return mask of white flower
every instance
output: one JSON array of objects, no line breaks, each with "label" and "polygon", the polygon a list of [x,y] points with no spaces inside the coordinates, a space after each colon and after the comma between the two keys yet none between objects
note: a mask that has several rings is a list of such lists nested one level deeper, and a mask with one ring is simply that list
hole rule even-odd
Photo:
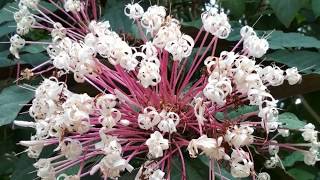
[{"label": "white flower", "polygon": [[19,7],[21,7],[25,6],[32,9],[36,9],[38,5],[40,0],[20,0],[19,5]]},{"label": "white flower", "polygon": [[141,21],[141,25],[148,31],[146,32],[150,32],[153,34],[158,31],[162,24],[163,24],[166,13],[165,9],[163,6],[159,6],[155,5],[154,6],[150,6],[147,10],[142,16]]},{"label": "white flower", "polygon": [[55,172],[54,168],[51,163],[49,159],[40,159],[35,163],[34,164],[34,168],[35,166],[38,170],[37,171],[37,176],[43,179],[50,180],[54,180],[55,178]]},{"label": "white flower", "polygon": [[257,180],[270,180],[270,175],[268,173],[264,172],[260,173],[257,175]]},{"label": "white flower", "polygon": [[234,149],[231,155],[230,165],[231,167],[231,175],[236,178],[244,178],[250,176],[251,172],[252,167],[253,169],[253,164],[248,158],[247,160],[248,154],[242,150],[239,151]]},{"label": "white flower", "polygon": [[158,166],[157,162],[153,161],[146,161],[141,167],[136,175],[134,180],[141,180],[143,177],[143,179],[152,180],[164,180],[164,177],[165,173],[163,172],[159,169],[158,168],[157,170]]},{"label": "white flower", "polygon": [[287,69],[286,68],[285,74],[286,72],[286,76],[285,77],[290,85],[293,85],[298,83],[301,82],[302,78],[302,77],[299,73],[296,67],[291,68]]},{"label": "white flower", "polygon": [[165,48],[168,52],[172,54],[173,58],[173,60],[176,60],[181,61],[182,59],[187,57],[191,55],[192,51],[193,46],[194,48],[194,40],[188,35],[182,35],[179,39],[172,41],[168,42],[165,47]]},{"label": "white flower", "polygon": [[159,114],[154,107],[150,106],[145,108],[143,114],[139,114],[138,119],[138,124],[141,129],[147,129],[145,130],[151,129],[155,126],[160,122],[161,118]]},{"label": "white flower", "polygon": [[318,139],[318,131],[315,130],[315,126],[313,124],[309,123],[308,124],[304,126],[305,127],[299,130],[303,132],[302,135],[305,141],[310,141],[308,142],[316,143]]},{"label": "white flower", "polygon": [[205,155],[209,157],[211,159],[219,160],[223,159],[228,160],[231,158],[225,153],[224,147],[221,147],[221,144],[223,140],[223,137],[220,137],[216,139],[210,138],[209,138],[205,135],[203,135],[197,139],[192,139],[189,143],[188,147],[189,155],[193,158],[197,157],[198,151],[198,149],[201,149]]},{"label": "white flower", "polygon": [[72,139],[66,139],[62,142],[61,149],[61,153],[68,159],[72,160],[76,159],[81,155],[83,150],[82,149],[82,143],[81,145],[80,141]]},{"label": "white flower", "polygon": [[207,121],[204,116],[205,111],[205,107],[203,103],[203,99],[199,97],[200,98],[197,98],[193,101],[195,101],[194,109],[194,113],[196,117],[198,122],[202,125],[204,125],[204,121]]},{"label": "white flower", "polygon": [[124,11],[125,15],[129,17],[131,19],[137,20],[138,19],[142,17],[144,13],[144,11],[142,7],[137,3],[133,3],[135,4],[127,4],[125,7]]},{"label": "white flower", "polygon": [[252,35],[244,39],[243,46],[243,48],[247,51],[249,56],[252,56],[258,58],[262,57],[267,51],[269,49],[269,45],[266,39],[261,39],[255,35]]},{"label": "white flower", "polygon": [[275,144],[277,144],[277,141],[274,140],[270,142],[273,143],[268,146],[268,150],[270,155],[274,155],[278,153],[279,151],[279,146]]},{"label": "white flower", "polygon": [[277,66],[272,67],[270,66],[266,66],[266,67],[262,69],[259,73],[259,74],[261,78],[264,82],[268,82],[270,85],[274,86],[278,86],[282,84],[283,84],[285,78],[283,74],[285,72],[282,70]]},{"label": "white flower", "polygon": [[150,86],[155,86],[160,82],[161,78],[159,70],[159,66],[157,64],[150,62],[146,62],[148,63],[140,64],[142,65],[139,70],[137,77],[140,81],[140,82],[144,88],[146,88]]},{"label": "white flower", "polygon": [[163,156],[163,150],[165,150],[169,148],[169,144],[167,139],[164,139],[161,133],[157,131],[154,132],[154,133],[150,135],[150,137],[146,142],[147,147],[148,145],[149,150],[149,154],[151,157],[152,158],[158,158]]},{"label": "white flower", "polygon": [[241,37],[245,39],[251,36],[256,36],[256,34],[252,27],[245,25],[247,26],[243,26],[240,31],[240,33]]},{"label": "white flower", "polygon": [[64,6],[64,8],[68,13],[69,11],[74,12],[79,12],[81,9],[81,4],[80,0],[66,0]]},{"label": "white flower", "polygon": [[164,177],[165,173],[159,169],[157,169],[157,170],[153,172],[153,173],[149,178],[149,180],[164,180]]},{"label": "white flower", "polygon": [[249,145],[252,143],[253,143],[254,138],[252,134],[254,131],[253,127],[242,125],[241,124],[239,128],[236,124],[233,128],[229,128],[226,133],[224,137],[225,141],[237,148],[241,147],[242,146]]},{"label": "white flower", "polygon": [[309,149],[310,150],[303,153],[304,155],[304,160],[305,164],[310,165],[315,165],[317,161],[320,161],[319,154],[319,152],[318,147],[312,147]]},{"label": "white flower", "polygon": [[166,113],[165,117],[159,122],[158,127],[160,131],[165,132],[172,133],[177,131],[176,128],[176,127],[179,123],[180,122],[180,118],[177,113],[171,112],[167,112],[169,113]]},{"label": "white flower", "polygon": [[125,169],[129,171],[130,173],[133,169],[133,168],[126,160],[122,158],[120,154],[116,152],[114,152],[109,154],[108,154],[102,159],[98,165],[94,166],[90,172],[90,174],[94,174],[95,170],[98,168],[100,168],[100,170],[104,175],[107,178],[115,178],[120,177],[120,172],[125,170]]},{"label": "white flower", "polygon": [[25,45],[25,40],[22,38],[17,34],[16,34],[10,38],[10,44],[11,42],[10,50],[11,54],[13,54],[18,60],[20,57],[18,51],[18,49],[22,49]]},{"label": "white flower", "polygon": [[213,35],[216,36],[221,39],[226,39],[229,35],[231,31],[231,25],[229,24],[227,15],[223,12],[218,13],[218,9],[214,8],[209,9],[211,10],[205,12],[201,14],[201,17],[204,29],[205,29],[205,31],[209,32]]},{"label": "white flower", "polygon": [[57,22],[54,25],[53,23],[53,27],[54,27],[52,31],[51,32],[52,40],[53,42],[57,42],[57,41],[62,39],[66,37],[67,31],[62,25],[61,23]]},{"label": "white flower", "polygon": [[283,137],[287,137],[291,134],[290,133],[289,129],[278,129],[278,133]]},{"label": "white flower", "polygon": [[203,91],[204,95],[210,100],[218,104],[219,105],[224,105],[226,101],[226,97],[232,92],[232,88],[230,79],[226,77],[225,77],[218,80],[209,80],[208,84],[206,86]]}]

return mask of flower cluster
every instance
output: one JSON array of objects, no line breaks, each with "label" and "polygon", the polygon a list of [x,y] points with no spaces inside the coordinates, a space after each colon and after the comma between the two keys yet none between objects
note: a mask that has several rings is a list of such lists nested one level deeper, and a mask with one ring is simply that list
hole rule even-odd
[{"label": "flower cluster", "polygon": [[[272,155],[265,163],[266,169],[282,165],[279,153],[280,148],[303,152],[306,164],[313,165],[319,160],[319,151],[318,132],[311,123],[300,129],[289,129],[279,121],[279,113],[277,102],[268,90],[268,86],[278,86],[287,81],[291,85],[299,83],[303,79],[296,68],[282,69],[275,65],[262,65],[258,60],[267,52],[269,45],[265,38],[259,38],[252,28],[248,26],[243,27],[240,32],[242,39],[233,49],[221,52],[217,56],[216,47],[219,39],[226,39],[232,30],[226,14],[217,8],[205,12],[201,15],[203,26],[195,38],[180,32],[180,21],[167,15],[164,7],[155,5],[150,7],[145,11],[138,3],[132,3],[124,7],[124,14],[135,22],[141,36],[141,45],[135,46],[111,29],[109,21],[98,21],[99,12],[95,0],[86,1],[68,0],[57,3],[49,0],[59,10],[62,17],[42,7],[37,0],[21,0],[15,16],[18,26],[17,33],[23,35],[29,32],[30,28],[46,29],[52,38],[47,47],[47,53],[51,59],[25,72],[36,75],[56,69],[60,71],[44,81],[35,89],[35,96],[29,111],[35,122],[15,121],[16,125],[33,128],[36,130],[29,141],[21,141],[20,144],[27,147],[26,151],[31,158],[38,158],[45,147],[55,147],[55,156],[39,159],[34,165],[37,169],[37,175],[42,179],[63,179],[78,180],[82,177],[100,172],[105,179],[116,179],[126,173],[133,173],[134,168],[139,169],[135,179],[163,180],[170,179],[172,159],[178,159],[181,163],[181,179],[187,179],[186,158],[196,158],[201,155],[207,157],[210,162],[210,180],[215,176],[214,165],[226,165],[233,177],[240,178],[251,176],[258,179],[271,179],[267,173],[256,171],[251,146],[257,152]],[[85,93],[79,94],[69,91],[66,84],[69,73],[73,74],[76,81],[80,83],[88,83],[100,92],[93,97]],[[301,132],[303,139],[308,143],[295,145],[279,142],[275,139],[279,136],[288,137],[290,131]],[[257,111],[246,113],[232,119],[225,116],[219,120],[218,113],[227,114],[229,110],[238,108],[244,106],[257,107]],[[19,58],[18,51],[27,43],[18,35],[11,37],[11,53]],[[66,170],[74,166],[79,166],[77,174],[66,174]],[[191,61],[187,61],[193,51],[194,44],[201,44]],[[134,159],[145,160],[137,167],[132,167]],[[38,11],[38,16],[31,13],[30,9]],[[185,148],[189,154],[183,153]],[[195,73],[201,71],[199,76]]]}]

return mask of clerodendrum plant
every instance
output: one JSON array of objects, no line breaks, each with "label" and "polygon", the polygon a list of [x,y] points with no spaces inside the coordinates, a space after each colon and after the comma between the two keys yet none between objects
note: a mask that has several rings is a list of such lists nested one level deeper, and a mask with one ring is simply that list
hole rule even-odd
[{"label": "clerodendrum plant", "polygon": [[[152,180],[171,179],[171,160],[177,157],[181,163],[181,179],[187,179],[185,157],[188,153],[192,159],[201,154],[207,156],[210,161],[209,177],[213,180],[216,175],[223,177],[218,170],[223,163],[235,178],[251,177],[263,180],[271,179],[268,174],[255,171],[253,156],[249,146],[260,152],[269,151],[271,158],[264,164],[268,168],[283,166],[278,155],[279,148],[303,152],[305,164],[313,165],[319,160],[318,155],[319,144],[315,127],[311,124],[297,130],[302,132],[302,136],[307,143],[299,144],[278,143],[275,138],[280,136],[289,137],[289,129],[285,128],[278,120],[277,100],[268,92],[267,87],[281,85],[286,79],[290,85],[301,82],[301,77],[296,68],[283,70],[274,65],[264,67],[260,64],[256,64],[255,58],[261,58],[268,49],[268,42],[263,38],[259,38],[251,27],[245,25],[240,32],[242,37],[238,44],[230,51],[224,51],[219,55],[215,54],[218,40],[227,38],[231,30],[226,14],[215,7],[205,12],[201,16],[203,24],[195,39],[181,32],[179,21],[167,15],[164,7],[155,5],[145,10],[137,3],[128,4],[123,11],[138,26],[143,44],[138,47],[130,47],[126,40],[110,29],[109,21],[99,22],[98,6],[96,0],[70,0],[48,1],[60,11],[59,16],[39,4],[39,0],[20,0],[19,9],[14,9],[14,17],[17,23],[17,34],[11,37],[11,53],[19,58],[18,50],[28,43],[41,43],[26,41],[21,37],[26,34],[33,28],[46,30],[51,33],[52,42],[48,42],[47,53],[51,58],[39,66],[23,71],[23,78],[38,75],[54,68],[59,70],[56,76],[45,79],[35,90],[35,96],[29,111],[35,122],[15,121],[18,126],[35,128],[36,132],[29,141],[21,141],[20,144],[27,147],[26,151],[31,158],[38,158],[44,147],[55,146],[56,155],[46,159],[39,159],[34,165],[37,169],[37,175],[42,179],[49,180],[57,178],[75,180],[98,173],[105,179],[116,179],[127,171],[131,172],[134,168],[130,164],[134,158],[144,159],[135,179],[148,179]],[[58,81],[71,72],[76,81],[89,83],[102,93],[92,97],[85,94],[77,94],[69,91],[65,83]],[[243,105],[257,106],[258,110],[227,121],[219,120],[217,114]],[[63,173],[68,169],[79,165],[79,171],[73,175]],[[201,44],[194,57],[188,61],[195,43]],[[206,68],[201,72],[197,79],[195,74],[204,63]],[[252,116],[257,116],[259,120],[248,120]],[[87,161],[96,161],[88,167]],[[211,42],[205,47],[205,41]]]}]

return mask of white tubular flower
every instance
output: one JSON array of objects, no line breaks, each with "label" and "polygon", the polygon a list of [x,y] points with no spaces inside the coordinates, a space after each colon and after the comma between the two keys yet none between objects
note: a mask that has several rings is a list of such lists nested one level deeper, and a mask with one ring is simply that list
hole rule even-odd
[{"label": "white tubular flower", "polygon": [[282,70],[277,66],[271,67],[272,66],[268,66],[264,68],[259,72],[259,74],[261,78],[264,82],[268,82],[271,86],[278,86],[282,84],[283,84],[284,80],[284,71]]},{"label": "white tubular flower", "polygon": [[168,52],[172,54],[173,58],[173,60],[177,60],[180,61],[184,58],[188,57],[192,53],[192,49],[194,46],[194,40],[188,35],[182,35],[178,40],[172,41],[167,43],[165,47],[165,48]]},{"label": "white tubular flower", "polygon": [[204,121],[208,121],[204,118],[205,108],[205,107],[203,103],[203,99],[201,98],[196,98],[195,100],[194,113],[196,117],[198,122],[202,125],[204,125]]},{"label": "white tubular flower", "polygon": [[161,120],[158,125],[159,130],[163,132],[167,132],[171,134],[172,133],[177,131],[176,128],[176,127],[179,123],[180,122],[180,118],[177,113],[172,112],[168,112],[164,118],[164,119]]},{"label": "white tubular flower", "polygon": [[81,4],[80,0],[66,0],[64,5],[64,9],[68,12],[79,12],[81,9]]},{"label": "white tubular flower", "polygon": [[319,151],[318,147],[312,147],[309,149],[310,150],[303,153],[304,155],[304,160],[305,164],[309,165],[313,165],[312,166],[316,164],[317,161],[320,161],[319,155]]},{"label": "white tubular flower", "polygon": [[203,153],[211,159],[219,160],[223,159],[228,160],[231,158],[225,153],[225,151],[224,147],[221,147],[222,141],[223,141],[223,137],[220,137],[216,139],[210,138],[209,138],[205,135],[203,135],[197,139],[192,139],[189,143],[188,148],[189,154],[192,158],[196,158],[198,153],[198,149],[202,150]]},{"label": "white tubular flower", "polygon": [[140,64],[142,65],[139,70],[137,77],[144,88],[146,88],[150,86],[155,86],[161,81],[161,77],[159,73],[159,67],[157,64],[153,63],[146,63],[144,64]]},{"label": "white tubular flower", "polygon": [[253,127],[242,125],[239,127],[236,125],[231,129],[229,128],[226,133],[224,137],[224,140],[230,144],[237,148],[247,145],[249,145],[253,143],[254,138],[252,134],[254,131]]},{"label": "white tubular flower", "polygon": [[153,45],[161,49],[165,48],[167,44],[168,43],[173,41],[177,41],[181,35],[182,35],[180,30],[180,26],[162,26],[157,33],[153,39],[152,44],[153,42]]},{"label": "white tubular flower", "polygon": [[11,42],[10,50],[11,54],[13,54],[18,60],[20,57],[18,51],[18,50],[23,48],[25,45],[25,40],[22,38],[17,34],[16,34],[10,38],[10,44]]},{"label": "white tubular flower", "polygon": [[269,44],[266,39],[261,39],[255,35],[251,35],[251,36],[245,38],[243,44],[243,48],[247,51],[249,56],[254,56],[252,57],[260,58],[266,53],[269,48]]},{"label": "white tubular flower", "polygon": [[82,146],[80,142],[80,141],[68,138],[63,141],[61,147],[61,152],[67,159],[72,160],[77,159],[82,153]]},{"label": "white tubular flower", "polygon": [[165,173],[159,169],[157,169],[157,170],[153,172],[153,173],[149,178],[149,180],[164,180],[164,177]]},{"label": "white tubular flower", "polygon": [[278,133],[283,137],[287,137],[291,134],[290,133],[289,129],[278,129]]},{"label": "white tubular flower", "polygon": [[71,58],[67,52],[63,51],[61,51],[58,55],[54,57],[52,62],[55,67],[59,69],[62,69],[67,71],[71,65],[72,61],[71,63]]},{"label": "white tubular flower", "polygon": [[144,60],[145,59],[146,59],[150,57],[156,57],[158,54],[157,49],[153,44],[153,43],[149,41],[147,42],[143,45],[141,47],[141,51],[145,56]]},{"label": "white tubular flower", "polygon": [[[116,178],[120,177],[120,172],[127,170],[130,172],[134,169],[133,168],[126,160],[121,157],[120,153],[118,153],[114,152],[114,153],[107,154],[100,162],[100,163],[92,168],[93,170],[97,169],[94,167],[99,167],[101,172],[103,173],[106,178]],[[95,172],[90,172],[90,174],[93,173]]]},{"label": "white tubular flower", "polygon": [[67,31],[62,25],[61,23],[57,22],[54,25],[53,23],[53,27],[54,27],[52,31],[51,32],[52,40],[53,42],[57,42],[57,41],[62,39],[66,37]]},{"label": "white tubular flower", "polygon": [[102,113],[102,116],[100,116],[99,120],[103,127],[105,127],[109,129],[113,128],[120,120],[121,119],[121,115],[120,111],[114,108],[111,109],[104,112],[100,112]]},{"label": "white tubular flower", "polygon": [[221,39],[226,39],[229,35],[231,31],[231,26],[228,21],[227,15],[224,12],[218,13],[218,9],[214,8],[211,8],[210,11],[207,11],[201,14],[201,17],[204,29],[205,29],[205,31],[209,32],[213,35],[216,36]]},{"label": "white tubular flower", "polygon": [[51,163],[49,159],[40,159],[35,163],[33,164],[35,168],[39,169],[37,171],[37,176],[43,179],[50,180],[54,180],[55,178],[55,173],[56,175],[54,168]]},{"label": "white tubular flower", "polygon": [[270,141],[274,144],[268,146],[268,151],[270,155],[276,155],[279,151],[279,146],[275,144],[277,144],[277,141],[273,140],[274,141]]},{"label": "white tubular flower", "polygon": [[19,5],[19,7],[21,7],[25,6],[31,9],[37,9],[37,7],[39,3],[40,0],[20,0]]},{"label": "white tubular flower", "polygon": [[256,36],[256,34],[253,28],[249,26],[245,25],[247,26],[243,26],[240,31],[240,34],[243,39],[245,39],[251,36]]},{"label": "white tubular flower", "polygon": [[305,127],[299,130],[303,132],[302,135],[305,141],[310,141],[308,142],[316,143],[318,139],[318,131],[315,130],[315,126],[313,124],[309,123],[308,124],[304,126]]},{"label": "white tubular flower", "polygon": [[158,169],[157,170],[158,166],[157,162],[153,161],[146,161],[141,167],[138,172],[134,180],[141,180],[142,178],[150,180],[164,180],[164,177],[165,173]]},{"label": "white tubular flower", "polygon": [[150,158],[158,158],[163,156],[163,150],[165,150],[169,148],[169,144],[167,139],[164,139],[161,133],[157,131],[154,132],[154,133],[150,135],[150,137],[146,142],[147,147],[148,145],[149,150],[149,154]]},{"label": "white tubular flower", "polygon": [[244,178],[250,176],[251,172],[251,171],[253,168],[253,163],[247,158],[249,157],[247,152],[245,152],[242,150],[233,150],[230,161],[231,171],[231,175],[236,178]]},{"label": "white tubular flower", "polygon": [[128,4],[126,5],[124,10],[124,14],[130,18],[130,19],[134,19],[135,20],[139,19],[143,16],[144,12],[143,8],[137,3],[133,3],[135,4]]},{"label": "white tubular flower", "polygon": [[147,129],[145,130],[151,129],[155,126],[160,122],[161,118],[159,114],[154,107],[150,106],[145,108],[143,114],[139,114],[138,119],[138,123],[140,128],[143,129]]},{"label": "white tubular flower", "polygon": [[93,109],[93,98],[92,98],[86,94],[88,93],[80,94],[74,94],[74,93],[70,95],[62,106],[64,109],[68,109],[68,108],[72,109],[76,109],[85,113],[91,113]]},{"label": "white tubular flower", "polygon": [[165,19],[166,13],[165,7],[161,6],[153,5],[155,6],[150,6],[144,14],[142,15],[141,22],[142,27],[143,27],[149,32],[153,35],[154,34],[159,30]]},{"label": "white tubular flower", "polygon": [[292,85],[296,84],[301,82],[302,78],[302,77],[299,73],[296,67],[294,67],[292,68],[286,69],[285,73],[286,75],[285,77],[289,84]]},{"label": "white tubular flower", "polygon": [[271,157],[270,158],[270,159],[266,161],[264,165],[265,165],[265,167],[269,169],[277,167],[280,163],[280,160],[278,156],[276,155]]},{"label": "white tubular flower", "polygon": [[259,173],[257,176],[256,180],[270,180],[271,179],[269,174],[265,172],[261,172],[263,173]]},{"label": "white tubular flower", "polygon": [[113,108],[117,105],[117,99],[115,95],[111,94],[105,94],[100,96],[96,99],[95,103],[96,107],[101,110],[101,112],[109,110]]},{"label": "white tubular flower", "polygon": [[210,100],[218,104],[219,105],[224,105],[226,101],[226,97],[232,92],[232,88],[230,79],[226,77],[223,78],[222,77],[219,81],[217,80],[210,80],[209,82],[204,89],[203,92],[205,96],[206,97]]}]

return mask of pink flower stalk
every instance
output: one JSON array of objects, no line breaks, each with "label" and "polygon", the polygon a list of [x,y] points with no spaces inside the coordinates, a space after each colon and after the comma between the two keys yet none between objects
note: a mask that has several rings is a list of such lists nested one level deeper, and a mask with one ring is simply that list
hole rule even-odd
[{"label": "pink flower stalk", "polygon": [[[181,163],[181,179],[187,179],[185,156],[187,149],[190,157],[195,158],[201,153],[210,159],[209,179],[214,179],[216,175],[223,177],[219,171],[221,163],[227,164],[233,177],[240,178],[251,176],[260,179],[270,179],[269,174],[255,172],[253,155],[248,146],[255,146],[256,151],[266,152],[267,148],[272,158],[266,162],[266,168],[282,166],[278,153],[279,148],[304,152],[306,164],[314,165],[318,158],[317,132],[311,124],[296,130],[301,132],[307,144],[296,144],[278,143],[274,140],[278,135],[289,136],[289,130],[278,121],[277,102],[267,90],[267,86],[279,86],[286,80],[292,85],[300,82],[301,78],[296,68],[291,68],[284,71],[276,66],[263,66],[254,60],[263,56],[269,47],[267,40],[259,38],[251,27],[246,26],[241,29],[242,38],[236,46],[229,51],[224,51],[217,55],[216,50],[218,40],[227,38],[231,30],[226,14],[215,8],[202,14],[203,25],[194,40],[181,32],[179,21],[167,15],[164,6],[151,6],[146,11],[138,4],[127,4],[123,12],[137,24],[143,43],[140,47],[131,47],[125,39],[110,29],[109,21],[99,22],[99,7],[94,0],[83,1],[73,0],[49,1],[62,13],[62,17],[40,5],[38,0],[20,0],[19,9],[14,9],[14,15],[17,22],[17,34],[11,38],[11,52],[19,59],[18,51],[26,44],[42,43],[47,45],[47,51],[50,58],[39,66],[23,71],[21,78],[28,78],[48,72],[54,68],[59,70],[56,76],[45,79],[35,91],[35,98],[29,111],[35,122],[14,121],[16,125],[35,128],[37,133],[32,136],[30,141],[20,141],[21,145],[28,147],[26,151],[31,158],[38,158],[43,148],[54,145],[59,154],[46,159],[40,159],[33,165],[38,169],[37,174],[41,179],[76,179],[99,172],[106,179],[117,179],[125,170],[130,172],[135,168],[129,164],[134,158],[141,158],[145,160],[135,178],[155,180],[171,179],[171,160],[177,156]],[[87,82],[101,92],[96,97],[70,92],[64,82],[58,82],[69,73],[73,73],[76,81],[80,83]],[[244,105],[257,106],[259,110],[245,114],[230,120],[219,120],[216,114],[220,112],[226,114],[228,110],[237,108]],[[26,41],[21,37],[33,28],[46,30],[51,33],[52,42],[36,42]],[[78,172],[72,176],[64,173],[68,169],[80,164]],[[195,44],[201,44],[192,59],[189,59]],[[251,121],[247,118],[256,116],[262,121]],[[30,8],[39,14],[32,15]],[[94,165],[86,166],[94,160]],[[200,71],[200,76],[195,74]]]}]

